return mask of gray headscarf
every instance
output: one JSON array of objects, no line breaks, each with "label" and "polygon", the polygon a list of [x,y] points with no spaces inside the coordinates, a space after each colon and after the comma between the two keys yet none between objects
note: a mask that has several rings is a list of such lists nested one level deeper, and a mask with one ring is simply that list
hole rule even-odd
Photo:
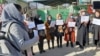
[{"label": "gray headscarf", "polygon": [[23,21],[24,20],[22,15],[17,9],[14,4],[15,3],[10,3],[12,4],[8,4],[5,6],[1,15],[2,25],[3,27],[7,25],[8,22],[13,21],[17,22],[18,23],[22,26],[24,26]]}]

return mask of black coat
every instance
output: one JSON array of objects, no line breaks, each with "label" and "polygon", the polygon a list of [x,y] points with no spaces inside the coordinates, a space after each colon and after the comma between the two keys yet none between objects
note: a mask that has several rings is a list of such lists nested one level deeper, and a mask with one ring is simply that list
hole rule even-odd
[{"label": "black coat", "polygon": [[[100,26],[98,25],[94,25],[93,23],[93,39],[95,44],[98,44],[96,43],[97,42],[100,41]],[[96,41],[95,43],[95,39]],[[99,16],[99,18],[100,18],[100,17]]]},{"label": "black coat", "polygon": [[89,27],[88,23],[86,27],[84,24],[81,24],[81,17],[79,17],[76,22],[77,28],[78,28],[77,31],[77,41],[80,45],[84,46],[82,45],[87,43],[88,45],[89,41],[89,33],[88,35],[89,31],[87,30],[89,30],[88,25]]},{"label": "black coat", "polygon": [[[45,31],[46,30],[38,30],[38,33],[40,37],[40,39],[42,39],[46,38]],[[42,20],[34,19],[36,26],[39,24],[44,24],[44,22]]]}]

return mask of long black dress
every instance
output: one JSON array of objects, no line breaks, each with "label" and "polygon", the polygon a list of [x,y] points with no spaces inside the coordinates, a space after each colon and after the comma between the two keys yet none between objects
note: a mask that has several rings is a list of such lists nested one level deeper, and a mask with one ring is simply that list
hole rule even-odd
[{"label": "long black dress", "polygon": [[77,24],[78,31],[77,32],[77,42],[80,46],[80,48],[84,48],[82,47],[86,45],[84,44],[89,44],[89,33],[88,35],[89,30],[88,26],[90,25],[86,24],[88,25],[81,24],[81,18],[80,16],[77,20],[76,24]]},{"label": "long black dress", "polygon": [[[100,26],[98,25],[93,25],[93,37],[94,43],[95,45],[99,44],[100,47]],[[100,17],[98,18],[99,20],[100,18]]]}]

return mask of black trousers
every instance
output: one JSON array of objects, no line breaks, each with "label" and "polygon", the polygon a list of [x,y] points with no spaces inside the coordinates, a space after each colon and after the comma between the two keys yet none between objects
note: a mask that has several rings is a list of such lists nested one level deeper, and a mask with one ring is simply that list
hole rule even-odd
[{"label": "black trousers", "polygon": [[48,39],[47,41],[49,50],[50,48],[50,41],[51,40],[52,43],[52,48],[54,48],[54,41],[55,37],[54,39],[54,34],[49,34],[51,35],[51,39],[49,41]]},{"label": "black trousers", "polygon": [[39,50],[41,53],[44,49],[43,50],[44,41],[44,37],[40,37],[38,45]]},{"label": "black trousers", "polygon": [[57,39],[57,45],[58,47],[62,47],[62,35],[63,37],[62,33],[59,33],[56,35]]},{"label": "black trousers", "polygon": [[34,53],[33,50],[33,45],[31,48],[32,53]]}]

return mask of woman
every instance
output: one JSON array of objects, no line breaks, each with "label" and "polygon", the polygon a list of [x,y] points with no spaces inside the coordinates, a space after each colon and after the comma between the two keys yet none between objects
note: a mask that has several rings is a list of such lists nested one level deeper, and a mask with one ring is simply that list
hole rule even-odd
[{"label": "woman", "polygon": [[[38,30],[39,40],[38,46],[39,48],[40,54],[41,54],[45,52],[44,48],[43,44],[44,46],[44,39],[46,38],[45,34],[45,30],[43,28],[42,30]],[[42,22],[42,17],[41,19],[39,15],[34,18],[34,19],[36,26],[40,24],[44,24],[43,20]]]},{"label": "woman", "polygon": [[[34,30],[36,30],[36,26],[33,28],[29,28],[28,35],[29,33],[29,38],[32,39],[35,35],[34,34]],[[32,17],[31,16],[28,20],[28,21],[33,22],[34,22],[34,18]],[[33,45],[31,48],[33,56],[34,55],[36,54],[33,52]]]},{"label": "woman", "polygon": [[77,25],[78,30],[77,33],[77,44],[79,44],[80,48],[83,49],[85,48],[83,47],[87,44],[89,44],[88,29],[89,23],[89,21],[85,22],[81,22],[81,16],[87,16],[86,13],[86,11],[85,10],[81,10],[80,12],[80,16],[78,18],[76,23]]},{"label": "woman", "polygon": [[[64,36],[63,29],[63,25],[56,25],[56,32],[57,42],[57,46],[58,48],[62,48],[62,36]],[[62,15],[61,14],[57,14],[57,16],[56,20],[62,20]]]},{"label": "woman", "polygon": [[71,47],[73,47],[73,45],[75,42],[75,28],[73,27],[68,27],[68,22],[74,22],[74,19],[72,18],[72,14],[70,14],[66,21],[66,26],[65,35],[65,39],[64,39],[67,43],[66,42],[66,47],[68,47],[69,43],[70,40],[71,42]]},{"label": "woman", "polygon": [[[2,20],[2,30],[4,30],[8,23],[12,21],[17,23],[13,23],[11,26],[9,32],[10,30],[10,37],[9,35],[10,39],[9,37],[10,40],[13,44],[14,45],[20,50],[20,52],[16,50],[17,49],[10,47],[12,46],[9,47],[8,45],[8,47],[10,51],[10,52],[14,53],[14,56],[26,56],[29,55],[27,56],[32,56],[32,53],[30,53],[31,51],[31,47],[37,42],[39,38],[35,36],[34,38],[30,39],[29,38],[27,30],[24,24],[24,20],[22,14],[21,13],[21,9],[22,9],[20,5],[12,3],[11,4],[7,4],[4,9],[1,16]],[[27,55],[26,55],[25,55],[24,51],[26,50]],[[9,54],[8,52],[7,54]]]},{"label": "woman", "polygon": [[[97,47],[98,44],[100,47],[100,26],[99,25],[95,25],[93,26],[94,30],[93,32],[94,36],[93,34],[94,38],[93,41],[94,39],[94,43]],[[93,18],[100,19],[100,11],[96,11],[95,13],[95,17]]]},{"label": "woman", "polygon": [[[46,29],[46,36],[48,44],[48,49],[51,49],[50,46],[50,39],[52,42],[52,49],[55,49],[54,48],[54,27],[50,27],[51,22],[52,20],[52,18],[49,14],[45,23]],[[51,30],[51,28],[52,28],[52,29]]]}]

